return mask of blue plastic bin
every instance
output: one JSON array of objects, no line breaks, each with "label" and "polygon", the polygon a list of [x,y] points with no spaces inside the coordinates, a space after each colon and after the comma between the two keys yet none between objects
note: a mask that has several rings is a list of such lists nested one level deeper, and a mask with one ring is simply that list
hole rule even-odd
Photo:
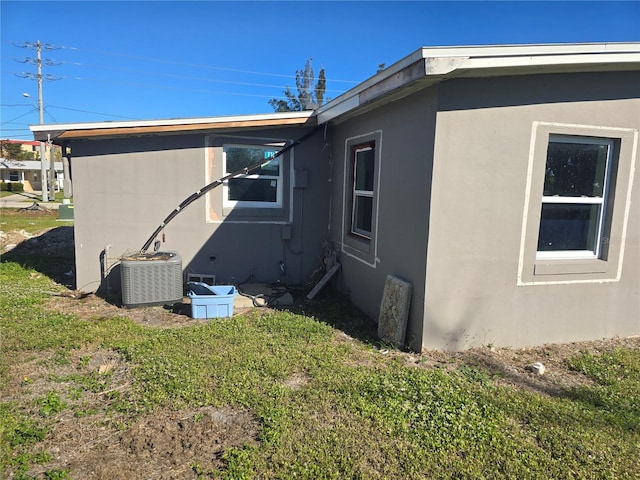
[{"label": "blue plastic bin", "polygon": [[211,286],[201,282],[187,282],[188,290],[187,295],[191,302],[191,317],[195,319],[203,319],[229,317],[233,316],[234,299],[237,295],[237,289],[231,285],[223,285]]}]

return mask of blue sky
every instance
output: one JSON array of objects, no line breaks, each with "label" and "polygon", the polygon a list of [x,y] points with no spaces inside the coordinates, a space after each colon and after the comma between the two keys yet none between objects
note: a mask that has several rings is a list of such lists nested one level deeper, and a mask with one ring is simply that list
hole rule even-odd
[{"label": "blue sky", "polygon": [[35,50],[20,47],[38,41],[52,47],[43,51],[44,74],[55,79],[43,82],[44,123],[63,123],[213,116],[272,112],[267,100],[281,95],[285,86],[295,86],[295,73],[311,57],[316,72],[324,66],[327,78],[327,96],[333,97],[375,74],[378,64],[391,64],[423,46],[585,42],[617,42],[640,41],[640,1],[509,2],[465,1],[360,2],[268,1],[252,2],[90,1],[0,1],[1,56],[0,138],[33,139],[27,126],[38,122],[36,80],[21,77],[36,72],[36,66],[24,60],[36,57]]}]

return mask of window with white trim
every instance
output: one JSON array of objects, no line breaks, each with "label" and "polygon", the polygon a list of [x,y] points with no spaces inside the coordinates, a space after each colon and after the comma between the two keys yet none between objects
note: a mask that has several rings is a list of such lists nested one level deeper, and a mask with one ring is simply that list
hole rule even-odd
[{"label": "window with white trim", "polygon": [[518,272],[518,283],[522,285],[585,282],[618,281],[621,275],[634,174],[638,135],[637,129],[541,122],[533,122]]},{"label": "window with white trim", "polygon": [[283,175],[280,157],[273,158],[280,147],[275,146],[249,145],[224,145],[223,150],[223,167],[225,175],[238,172],[245,168],[260,162],[265,161],[260,167],[246,174],[227,180],[223,185],[224,207],[277,208],[282,206]]},{"label": "window with white trim", "polygon": [[10,171],[9,174],[9,181],[16,182],[20,181],[20,176],[18,171]]},{"label": "window with white trim", "polygon": [[613,140],[604,138],[551,135],[548,143],[538,239],[537,258],[600,258],[603,244],[603,237],[608,190],[609,173],[614,145]]},{"label": "window with white trim", "polygon": [[371,239],[374,194],[375,152],[373,143],[363,144],[353,147],[353,165],[352,169],[353,173],[353,187],[352,210],[351,233]]}]

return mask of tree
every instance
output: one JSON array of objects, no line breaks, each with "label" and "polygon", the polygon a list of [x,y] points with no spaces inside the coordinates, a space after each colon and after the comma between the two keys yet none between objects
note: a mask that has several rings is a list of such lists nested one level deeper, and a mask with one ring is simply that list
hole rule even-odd
[{"label": "tree", "polygon": [[22,144],[3,140],[1,143],[1,151],[0,155],[6,159],[17,160],[30,160],[34,158],[34,153],[32,152],[24,151],[22,148]]},{"label": "tree", "polygon": [[316,81],[313,68],[311,63],[313,59],[308,59],[303,70],[296,70],[296,83],[297,95],[292,92],[288,85],[283,92],[286,99],[278,98],[269,99],[268,103],[277,112],[312,110],[323,105],[326,86],[325,72],[323,67],[319,72],[317,82]]}]

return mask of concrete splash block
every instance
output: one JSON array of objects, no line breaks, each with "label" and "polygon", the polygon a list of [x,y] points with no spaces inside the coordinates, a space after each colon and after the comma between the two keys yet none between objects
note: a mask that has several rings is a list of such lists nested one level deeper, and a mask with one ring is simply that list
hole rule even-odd
[{"label": "concrete splash block", "polygon": [[409,313],[412,290],[411,284],[395,276],[388,275],[386,279],[383,295],[381,303],[378,324],[378,336],[381,340],[392,343],[394,346],[399,347],[405,345],[405,337]]}]

